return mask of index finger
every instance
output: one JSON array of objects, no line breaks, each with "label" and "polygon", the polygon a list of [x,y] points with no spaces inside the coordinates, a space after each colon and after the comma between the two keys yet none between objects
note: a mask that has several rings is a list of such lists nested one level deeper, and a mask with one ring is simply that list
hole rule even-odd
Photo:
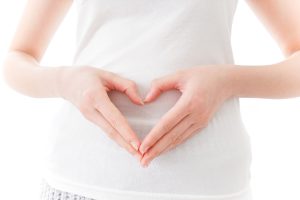
[{"label": "index finger", "polygon": [[189,109],[187,109],[188,103],[189,102],[187,97],[188,96],[183,93],[179,99],[175,104],[160,120],[156,126],[154,126],[147,136],[144,138],[142,144],[141,144],[139,149],[142,154],[143,154],[152,146],[164,135],[168,132],[182,120],[190,113]]},{"label": "index finger", "polygon": [[103,93],[97,96],[95,100],[95,107],[111,125],[113,127],[119,132],[122,137],[138,151],[139,145],[140,144],[139,139],[135,133],[129,125],[128,121],[126,119],[116,106],[112,103],[107,93],[103,91]]}]

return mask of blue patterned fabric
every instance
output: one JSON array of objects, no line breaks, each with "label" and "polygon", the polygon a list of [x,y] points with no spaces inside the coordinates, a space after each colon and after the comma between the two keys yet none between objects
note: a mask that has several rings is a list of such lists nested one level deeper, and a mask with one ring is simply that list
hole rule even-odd
[{"label": "blue patterned fabric", "polygon": [[50,186],[43,178],[41,182],[40,200],[96,200],[94,199],[88,198],[86,197],[71,193],[59,190]]}]

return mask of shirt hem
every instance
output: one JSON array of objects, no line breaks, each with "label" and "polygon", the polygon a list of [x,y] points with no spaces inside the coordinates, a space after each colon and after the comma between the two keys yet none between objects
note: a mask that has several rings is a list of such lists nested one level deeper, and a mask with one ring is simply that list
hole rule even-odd
[{"label": "shirt hem", "polygon": [[56,189],[79,195],[98,200],[136,200],[140,199],[147,200],[252,200],[251,195],[251,188],[249,183],[245,188],[237,192],[223,195],[198,195],[182,194],[160,193],[129,191],[124,191],[115,189],[92,186],[88,186],[78,183],[74,183],[70,181],[57,176],[50,172],[45,170],[43,176],[43,177],[48,183],[52,187]]}]

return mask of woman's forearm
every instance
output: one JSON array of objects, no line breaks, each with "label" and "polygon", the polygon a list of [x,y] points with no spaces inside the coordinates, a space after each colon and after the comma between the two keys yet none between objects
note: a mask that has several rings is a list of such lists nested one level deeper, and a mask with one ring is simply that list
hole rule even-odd
[{"label": "woman's forearm", "polygon": [[229,80],[231,84],[232,90],[232,95],[239,97],[268,98],[276,99],[279,98],[287,98],[296,97],[300,96],[300,50],[282,62],[270,65],[256,66],[235,66],[229,70]]},{"label": "woman's forearm", "polygon": [[3,74],[6,81],[9,86],[18,92],[31,97],[40,97],[38,98],[47,97],[59,97],[59,80],[61,72],[63,67],[44,67],[40,66],[38,62],[32,57],[27,54],[20,52],[16,51],[12,51],[8,53],[8,54],[4,62],[3,70]]},{"label": "woman's forearm", "polygon": [[[237,65],[228,70],[228,76],[233,96],[243,97],[266,98],[288,98],[300,96],[300,51],[282,62],[270,65],[254,66],[241,66]],[[33,97],[60,97],[59,90],[63,67],[42,67],[33,57],[21,52],[13,51],[8,54],[4,63],[4,76],[6,81],[12,88],[21,93]]]}]

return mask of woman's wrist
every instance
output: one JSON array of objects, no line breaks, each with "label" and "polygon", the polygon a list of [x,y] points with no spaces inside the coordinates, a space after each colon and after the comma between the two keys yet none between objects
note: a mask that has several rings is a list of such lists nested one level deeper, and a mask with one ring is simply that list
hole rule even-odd
[{"label": "woman's wrist", "polygon": [[236,66],[234,65],[226,65],[227,66],[224,66],[220,77],[219,78],[220,82],[221,80],[221,86],[223,89],[223,93],[224,99],[226,99],[231,98],[235,96],[236,89],[235,86],[236,83],[234,82],[233,71],[235,70]]},{"label": "woman's wrist", "polygon": [[[60,88],[62,84],[61,82],[61,78],[63,71],[65,67],[50,67],[40,66],[35,68],[34,67],[32,74],[33,79],[32,80],[32,85],[31,87],[29,86],[32,92],[31,91],[31,96],[35,97],[46,98],[61,97]],[[36,86],[33,85],[36,84]]]},{"label": "woman's wrist", "polygon": [[237,65],[232,65],[226,69],[226,86],[227,86],[226,88],[229,94],[229,97],[238,97],[239,95],[239,90],[238,85],[239,85],[236,75],[237,77],[237,75],[239,68]]},{"label": "woman's wrist", "polygon": [[62,69],[62,67],[51,67],[41,66],[35,59],[35,58],[25,53],[17,51],[9,52],[5,60],[3,68],[3,73],[6,83],[13,89],[18,92],[27,96],[34,97],[59,97],[58,89],[59,79]]},{"label": "woman's wrist", "polygon": [[228,80],[233,96],[241,97],[256,98],[270,98],[275,99],[296,97],[300,96],[300,54],[289,58],[279,63],[269,65],[253,66],[244,66],[236,65],[233,67],[228,69]]},{"label": "woman's wrist", "polygon": [[67,83],[68,85],[69,83],[69,81],[67,80],[70,75],[69,76],[70,67],[68,66],[60,66],[55,68],[57,68],[55,79],[54,82],[55,80],[53,91],[54,96],[61,98],[64,98],[64,89]]},{"label": "woman's wrist", "polygon": [[[259,66],[246,66],[234,65],[234,66],[228,69],[228,80],[230,87],[231,95],[235,97],[255,97],[264,96],[258,92],[260,88],[259,88],[264,81],[263,80],[263,76],[265,76],[261,73],[265,73],[260,69],[259,70]],[[266,79],[265,82],[266,84]]]}]

